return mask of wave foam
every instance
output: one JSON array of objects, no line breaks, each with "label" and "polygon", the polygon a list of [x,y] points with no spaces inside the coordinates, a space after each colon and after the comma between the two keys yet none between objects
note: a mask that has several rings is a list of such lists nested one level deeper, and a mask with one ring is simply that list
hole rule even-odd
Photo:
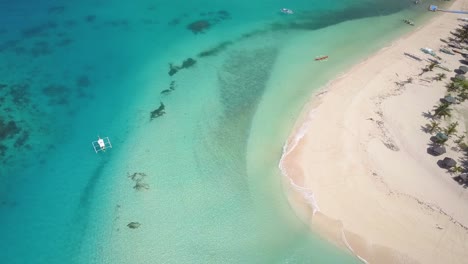
[{"label": "wave foam", "polygon": [[[284,146],[281,158],[278,166],[282,173],[289,181],[292,187],[301,194],[313,211],[313,215],[320,210],[314,194],[312,190],[299,185],[295,183],[288,173],[284,165],[284,161],[287,156],[293,151],[308,132],[314,116],[315,110],[316,109],[312,109],[309,113],[307,118],[300,127],[297,132],[291,140],[288,139]],[[363,258],[356,253],[347,241],[344,230],[343,226],[341,230],[342,238],[343,242],[350,251],[360,260],[364,263],[367,264],[369,263]]]},{"label": "wave foam", "polygon": [[278,166],[284,176],[287,177],[292,187],[300,193],[301,193],[303,197],[307,202],[312,209],[314,214],[320,210],[316,200],[314,194],[311,189],[306,188],[295,183],[292,178],[288,175],[287,171],[284,165],[284,159],[296,148],[299,143],[307,133],[311,124],[315,110],[309,111],[308,117],[301,126],[298,131],[290,141],[289,139],[283,147],[283,150],[281,158]]}]

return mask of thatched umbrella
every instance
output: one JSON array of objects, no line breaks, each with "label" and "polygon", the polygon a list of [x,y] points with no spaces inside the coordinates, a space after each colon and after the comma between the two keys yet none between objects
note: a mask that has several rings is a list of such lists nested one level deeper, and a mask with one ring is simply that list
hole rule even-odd
[{"label": "thatched umbrella", "polygon": [[[456,98],[450,95],[448,95],[446,96],[441,100],[447,103],[452,104],[456,102]],[[468,67],[467,68],[468,70]]]},{"label": "thatched umbrella", "polygon": [[432,153],[436,156],[442,155],[442,154],[446,153],[446,148],[443,146],[438,145],[431,148]]},{"label": "thatched umbrella", "polygon": [[454,78],[457,80],[463,81],[467,78],[465,76],[461,74],[457,74]]},{"label": "thatched umbrella", "polygon": [[445,167],[447,168],[451,168],[456,166],[456,161],[454,159],[447,157],[445,158],[444,158],[442,162]]},{"label": "thatched umbrella", "polygon": [[441,132],[440,132],[438,133],[437,133],[435,137],[436,137],[436,139],[440,142],[444,142],[448,140],[448,136],[445,134]]},{"label": "thatched umbrella", "polygon": [[463,72],[463,74],[467,73],[468,71],[468,67],[466,66],[460,66],[459,69],[459,71]]}]

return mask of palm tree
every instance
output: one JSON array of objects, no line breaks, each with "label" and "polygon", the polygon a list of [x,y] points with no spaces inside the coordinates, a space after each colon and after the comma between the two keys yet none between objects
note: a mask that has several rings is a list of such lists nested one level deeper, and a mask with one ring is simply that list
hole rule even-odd
[{"label": "palm tree", "polygon": [[456,84],[458,83],[452,82],[446,85],[446,87],[448,92],[454,92],[458,90],[459,86]]},{"label": "palm tree", "polygon": [[426,67],[422,69],[422,72],[418,75],[420,76],[427,72],[432,71],[437,64],[438,63],[432,62],[430,64],[426,65]]},{"label": "palm tree", "polygon": [[451,135],[456,133],[457,131],[458,122],[453,122],[448,125],[448,126],[445,130],[445,132],[447,136],[451,136]]},{"label": "palm tree", "polygon": [[446,74],[444,73],[439,73],[435,76],[437,77],[434,77],[434,80],[439,81],[443,81],[441,80],[446,78]]},{"label": "palm tree", "polygon": [[460,94],[457,95],[457,99],[461,102],[463,102],[468,99],[468,91],[464,91],[464,90],[458,93]]},{"label": "palm tree", "polygon": [[455,142],[453,143],[460,144],[463,142],[463,141],[465,137],[465,135],[460,135],[462,136],[457,136],[457,139],[453,141]]},{"label": "palm tree", "polygon": [[439,105],[435,107],[434,112],[434,117],[443,117],[445,118],[446,116],[450,117],[451,115],[451,110],[448,103],[440,103]]},{"label": "palm tree", "polygon": [[440,130],[440,126],[438,122],[434,121],[431,121],[430,123],[426,125],[428,130],[427,131],[432,134],[434,132]]},{"label": "palm tree", "polygon": [[450,170],[451,172],[456,173],[462,173],[464,169],[463,168],[463,167],[457,165],[457,166],[452,167]]}]

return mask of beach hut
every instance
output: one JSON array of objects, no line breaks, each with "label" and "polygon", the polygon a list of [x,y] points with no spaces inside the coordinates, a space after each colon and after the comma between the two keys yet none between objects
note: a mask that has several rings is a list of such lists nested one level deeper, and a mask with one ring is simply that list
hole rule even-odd
[{"label": "beach hut", "polygon": [[446,103],[452,104],[456,102],[456,98],[450,95],[445,96],[442,100],[442,101]]},{"label": "beach hut", "polygon": [[432,153],[436,156],[442,155],[442,154],[446,153],[446,149],[445,146],[437,145],[435,146],[430,149]]},{"label": "beach hut", "polygon": [[463,81],[467,78],[465,76],[461,74],[457,74],[454,78],[457,80],[462,81]]},{"label": "beach hut", "polygon": [[458,70],[464,74],[466,74],[468,71],[468,67],[466,66],[461,66],[458,68],[460,69]]},{"label": "beach hut", "polygon": [[444,166],[446,168],[451,168],[456,166],[456,161],[454,159],[447,157],[442,160],[443,167]]},{"label": "beach hut", "polygon": [[445,134],[441,132],[440,132],[435,135],[437,136],[435,136],[437,141],[440,142],[444,142],[448,140],[448,136]]}]

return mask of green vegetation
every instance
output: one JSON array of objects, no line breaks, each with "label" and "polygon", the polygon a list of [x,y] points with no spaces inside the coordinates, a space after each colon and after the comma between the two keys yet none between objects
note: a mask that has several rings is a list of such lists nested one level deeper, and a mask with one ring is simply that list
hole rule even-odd
[{"label": "green vegetation", "polygon": [[451,117],[451,113],[452,109],[451,109],[449,104],[447,103],[440,103],[439,105],[434,107],[434,114],[433,116],[437,118],[440,117]]}]

